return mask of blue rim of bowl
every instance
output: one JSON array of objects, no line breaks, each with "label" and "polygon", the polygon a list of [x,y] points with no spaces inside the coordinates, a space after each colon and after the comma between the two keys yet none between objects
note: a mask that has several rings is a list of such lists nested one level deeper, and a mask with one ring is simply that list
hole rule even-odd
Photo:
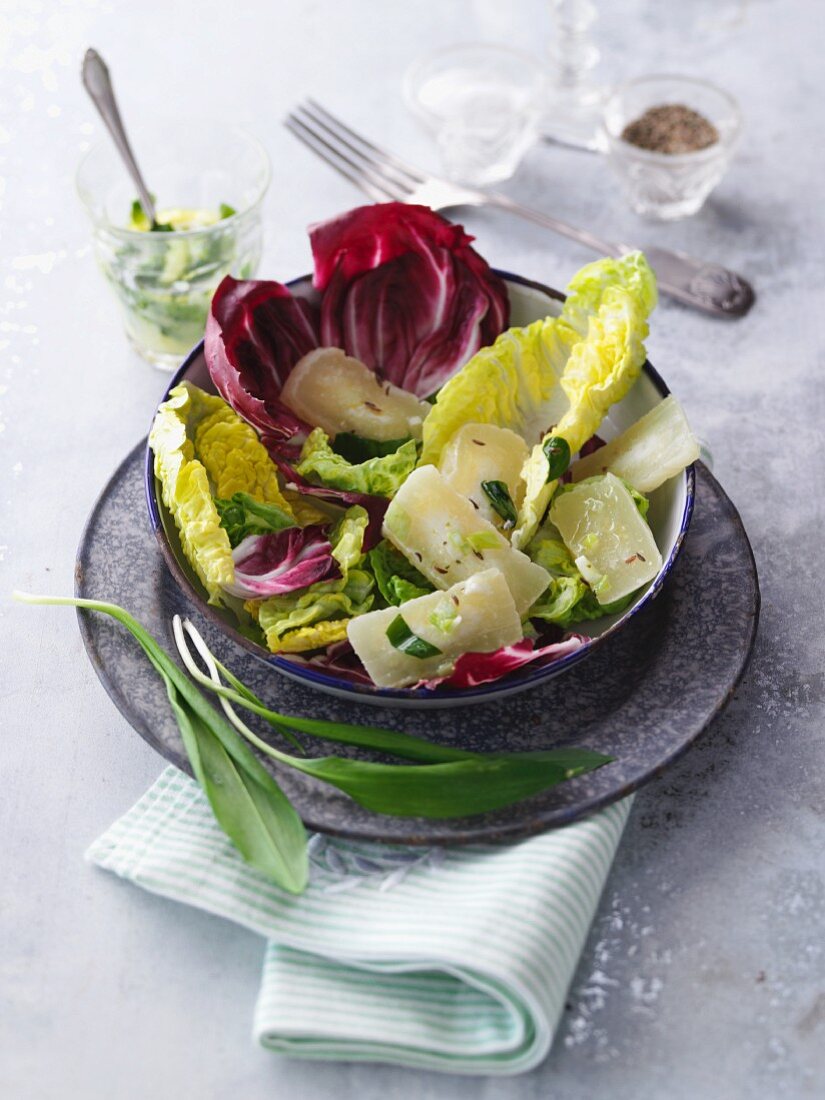
[{"label": "blue rim of bowl", "polygon": [[[181,567],[166,537],[157,497],[152,453],[147,441],[145,463],[145,490],[150,522],[166,564],[179,586],[196,604],[201,612],[238,645],[287,676],[301,680],[312,686],[344,693],[362,700],[379,699],[389,702],[461,700],[492,699],[505,693],[523,690],[549,679],[585,659],[652,602],[660,593],[680,553],[692,516],[695,498],[695,467],[693,463],[685,469],[686,495],[679,531],[669,555],[647,592],[632,608],[599,636],[588,640],[576,651],[551,663],[534,668],[527,666],[525,672],[471,688],[453,689],[439,687],[434,689],[422,688],[389,689],[355,683],[266,651],[263,647],[242,635],[206,602],[203,593],[196,588]],[[507,282],[533,289],[556,301],[564,301],[564,295],[546,285],[500,269],[493,269],[497,275]],[[168,384],[160,403],[167,400],[170,392],[182,379],[192,364],[203,352],[203,339],[189,353]],[[671,391],[656,369],[647,360],[642,368],[664,399]],[[306,282],[312,277],[304,275],[285,284],[289,288]]]}]

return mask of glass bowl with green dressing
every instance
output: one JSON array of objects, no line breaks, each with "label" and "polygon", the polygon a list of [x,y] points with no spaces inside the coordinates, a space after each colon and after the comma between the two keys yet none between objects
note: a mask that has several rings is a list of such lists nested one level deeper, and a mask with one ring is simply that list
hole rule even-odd
[{"label": "glass bowl with green dressing", "polygon": [[188,350],[202,338],[212,294],[226,274],[249,279],[257,271],[262,249],[262,204],[270,179],[269,157],[258,141],[239,128],[208,122],[177,122],[135,134],[133,146],[154,194],[158,217],[154,226],[145,215],[108,135],[86,153],[75,178],[79,195],[92,223],[96,258],[121,307],[125,330],[130,343],[142,357],[160,369],[174,370]]}]

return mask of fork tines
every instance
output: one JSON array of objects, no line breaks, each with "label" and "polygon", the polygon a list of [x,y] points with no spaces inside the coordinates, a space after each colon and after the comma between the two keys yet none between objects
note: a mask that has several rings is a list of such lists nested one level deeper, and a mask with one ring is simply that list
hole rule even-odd
[{"label": "fork tines", "polygon": [[406,201],[414,190],[425,182],[425,177],[393,154],[363,137],[311,98],[307,98],[287,115],[284,124],[294,135],[332,167],[375,201]]}]

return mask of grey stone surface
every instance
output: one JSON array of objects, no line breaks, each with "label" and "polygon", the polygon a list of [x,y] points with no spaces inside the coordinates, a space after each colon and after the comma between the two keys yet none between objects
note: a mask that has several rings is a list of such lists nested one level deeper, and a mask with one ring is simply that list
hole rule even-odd
[{"label": "grey stone surface", "polygon": [[[83,866],[82,851],[156,776],[159,762],[110,705],[85,658],[72,611],[2,605],[2,796],[0,800],[0,1094],[14,1098],[271,1097],[565,1099],[821,1096],[825,1067],[823,660],[822,538],[823,270],[821,4],[807,3],[602,3],[598,34],[606,79],[667,70],[705,74],[741,99],[747,128],[733,168],[700,216],[671,226],[646,226],[625,209],[601,160],[547,146],[533,151],[507,192],[611,236],[688,249],[736,266],[755,281],[760,301],[743,323],[718,323],[665,302],[655,317],[648,350],[715,454],[717,475],[743,515],[759,565],[765,604],[754,663],[732,706],[682,762],[639,795],[573,988],[564,1027],[545,1066],[513,1081],[455,1079],[378,1067],[290,1063],[253,1048],[248,1035],[263,949],[255,937],[135,890]],[[498,38],[539,51],[551,34],[544,0],[377,4],[356,0],[263,3],[159,2],[18,0],[0,11],[0,150],[5,160],[0,322],[1,587],[68,593],[79,532],[102,483],[146,427],[164,380],[128,352],[107,289],[95,270],[71,178],[81,150],[98,130],[76,80],[81,51],[92,42],[111,60],[129,117],[206,113],[235,119],[263,137],[275,163],[264,272],[287,277],[309,266],[304,225],[354,203],[355,194],[280,129],[281,113],[308,91],[413,159],[433,163],[432,151],[403,108],[397,88],[403,67],[422,50],[459,40]],[[571,245],[496,213],[466,217],[484,254],[501,266],[556,285],[589,257]]]}]

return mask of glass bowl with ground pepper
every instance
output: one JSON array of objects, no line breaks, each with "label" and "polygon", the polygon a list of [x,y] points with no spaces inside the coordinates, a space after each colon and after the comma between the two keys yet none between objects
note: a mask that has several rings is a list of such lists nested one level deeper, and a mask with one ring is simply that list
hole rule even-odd
[{"label": "glass bowl with ground pepper", "polygon": [[696,213],[727,170],[740,129],[741,117],[737,103],[729,94],[708,82],[690,77],[653,75],[630,81],[619,87],[606,102],[603,119],[603,142],[609,161],[633,209],[640,215],[660,220],[676,220]]}]

